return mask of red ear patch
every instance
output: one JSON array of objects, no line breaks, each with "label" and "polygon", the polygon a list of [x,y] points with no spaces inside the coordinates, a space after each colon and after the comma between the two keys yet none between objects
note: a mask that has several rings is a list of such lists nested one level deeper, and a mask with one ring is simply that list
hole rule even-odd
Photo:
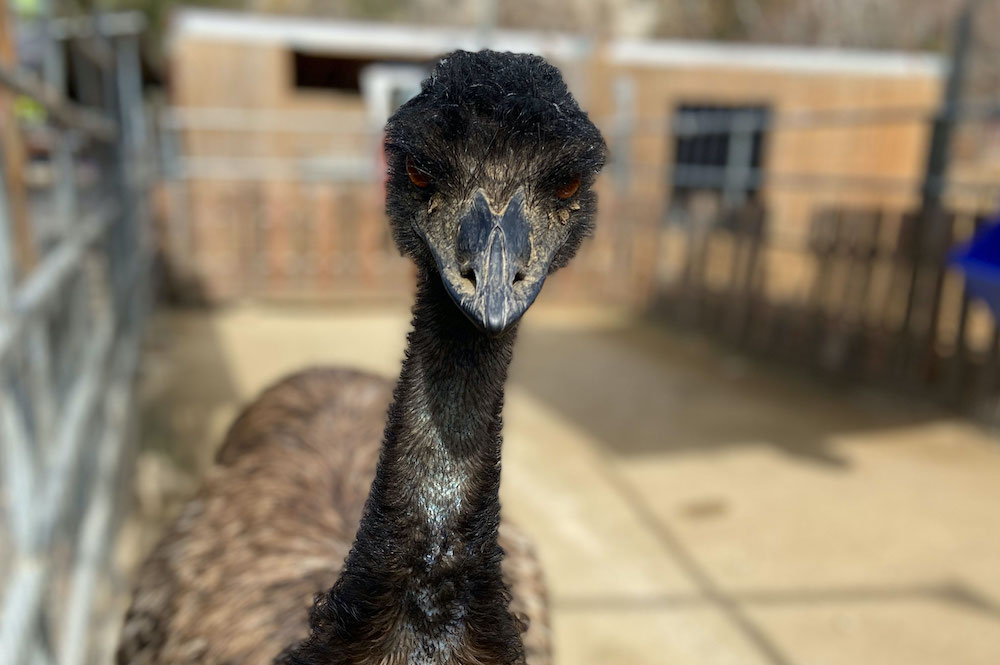
[{"label": "red ear patch", "polygon": [[581,175],[577,174],[558,188],[557,188],[555,193],[557,197],[562,200],[568,199],[578,191],[581,184]]},{"label": "red ear patch", "polygon": [[431,183],[431,178],[417,167],[410,156],[406,156],[405,167],[410,180],[416,186],[420,188],[425,188]]}]

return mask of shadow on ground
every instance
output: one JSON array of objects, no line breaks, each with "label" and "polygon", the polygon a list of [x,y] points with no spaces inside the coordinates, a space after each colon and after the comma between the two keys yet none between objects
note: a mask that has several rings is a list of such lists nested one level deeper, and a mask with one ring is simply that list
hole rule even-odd
[{"label": "shadow on ground", "polygon": [[627,327],[598,329],[526,326],[520,338],[512,374],[513,383],[561,413],[599,440],[615,455],[695,451],[706,452],[741,445],[771,445],[792,456],[831,467],[843,467],[847,462],[832,449],[831,438],[838,434],[909,426],[941,417],[939,411],[906,407],[893,397],[855,388],[837,388],[799,372],[780,369],[730,353],[696,337],[684,337],[640,323]]},{"label": "shadow on ground", "polygon": [[[143,451],[163,454],[181,471],[200,476],[210,463],[215,449],[219,443],[217,434],[225,418],[241,399],[224,348],[210,316],[170,316],[154,323],[143,361],[142,401],[143,411]],[[176,342],[184,339],[184,353],[176,352]]]},{"label": "shadow on ground", "polygon": [[129,523],[132,535],[125,550],[126,570],[136,566],[159,539],[162,529],[174,519],[185,502],[196,492],[205,473],[211,465],[215,450],[238,407],[240,398],[225,351],[209,316],[175,316],[161,311],[155,318],[146,339],[140,375],[140,413],[142,433],[132,476],[133,505]]},{"label": "shadow on ground", "polygon": [[[837,450],[837,439],[850,434],[913,427],[943,418],[942,411],[857,387],[837,386],[809,375],[748,360],[701,339],[680,335],[639,322],[620,327],[525,326],[521,334],[512,373],[513,384],[560,413],[603,447],[603,473],[647,530],[657,538],[665,554],[685,572],[697,591],[640,597],[559,597],[555,609],[574,615],[614,611],[679,611],[712,607],[740,632],[762,661],[774,665],[796,665],[800,662],[781,639],[759,619],[758,611],[765,608],[883,604],[913,601],[943,604],[994,619],[1000,616],[1000,605],[963,579],[930,580],[913,584],[877,584],[869,580],[855,585],[774,589],[730,589],[713,571],[675,522],[655,513],[648,500],[619,470],[618,462],[649,455],[693,453],[710,454],[743,446],[769,446],[796,460],[836,471],[848,471],[851,465]],[[714,506],[695,506],[685,518],[697,518]]]}]

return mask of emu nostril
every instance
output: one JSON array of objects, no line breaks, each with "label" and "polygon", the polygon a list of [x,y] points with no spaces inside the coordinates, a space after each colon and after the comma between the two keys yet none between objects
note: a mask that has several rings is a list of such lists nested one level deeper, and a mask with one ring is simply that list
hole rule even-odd
[{"label": "emu nostril", "polygon": [[474,272],[471,268],[466,268],[461,270],[460,275],[464,278],[471,282],[472,286],[475,287],[477,283],[476,276]]},{"label": "emu nostril", "polygon": [[523,281],[525,278],[525,274],[521,271],[517,271],[514,277],[513,283],[516,284],[519,282]]}]

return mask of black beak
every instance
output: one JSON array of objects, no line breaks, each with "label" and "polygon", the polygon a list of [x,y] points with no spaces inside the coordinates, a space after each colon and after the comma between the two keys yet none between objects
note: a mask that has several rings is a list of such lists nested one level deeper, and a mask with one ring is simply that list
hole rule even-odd
[{"label": "black beak", "polygon": [[494,212],[482,190],[476,193],[470,210],[460,219],[456,250],[459,275],[441,274],[447,291],[466,315],[483,330],[492,334],[502,333],[516,323],[532,303],[542,287],[548,269],[527,271],[531,253],[531,228],[525,217],[525,195],[520,189],[500,214]]}]

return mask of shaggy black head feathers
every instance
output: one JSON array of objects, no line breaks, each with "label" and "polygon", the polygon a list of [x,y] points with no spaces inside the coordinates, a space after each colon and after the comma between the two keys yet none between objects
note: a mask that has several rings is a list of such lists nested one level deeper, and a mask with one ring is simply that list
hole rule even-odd
[{"label": "shaggy black head feathers", "polygon": [[588,190],[606,161],[606,146],[601,134],[569,92],[558,69],[539,56],[489,51],[471,52],[457,51],[442,59],[423,83],[421,92],[401,107],[387,122],[385,144],[389,178],[386,205],[400,251],[418,260],[425,258],[422,243],[410,230],[415,207],[412,189],[408,185],[405,163],[408,157],[434,183],[419,194],[425,202],[437,192],[448,198],[465,197],[482,184],[484,175],[528,188],[529,194],[546,195],[577,174],[581,177],[583,196],[579,197],[580,221],[568,233],[563,247],[552,262],[552,271],[566,264],[591,229],[597,198]]}]

